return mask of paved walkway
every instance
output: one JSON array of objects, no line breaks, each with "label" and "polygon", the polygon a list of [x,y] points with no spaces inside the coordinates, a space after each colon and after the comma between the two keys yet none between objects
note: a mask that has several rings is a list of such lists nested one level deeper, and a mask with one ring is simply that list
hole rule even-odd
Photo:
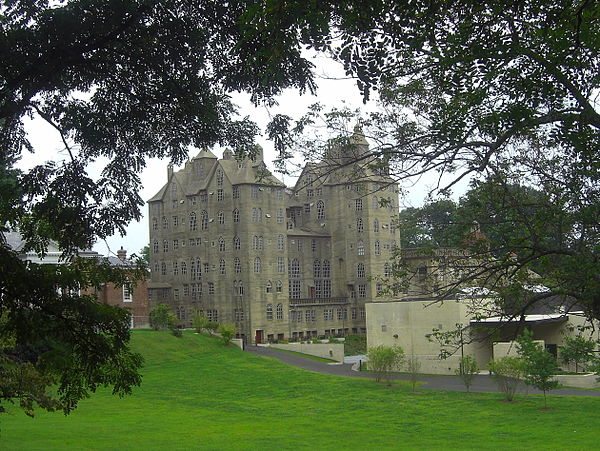
[{"label": "paved walkway", "polygon": [[[276,358],[290,365],[302,368],[314,372],[339,376],[351,377],[374,378],[373,374],[366,372],[352,371],[352,364],[333,364],[317,361],[293,354],[279,351],[275,348],[247,346],[245,351],[258,355]],[[467,391],[461,379],[456,376],[434,375],[419,375],[419,381],[425,383],[418,388],[425,389],[457,391]],[[487,375],[475,376],[471,389],[472,392],[498,392],[498,388],[492,378]],[[550,395],[563,395],[600,397],[600,390],[587,390],[559,389],[550,391]],[[538,390],[521,384],[517,392],[521,393],[542,394]],[[391,378],[401,380],[408,380],[410,376],[402,374],[394,374]]]}]

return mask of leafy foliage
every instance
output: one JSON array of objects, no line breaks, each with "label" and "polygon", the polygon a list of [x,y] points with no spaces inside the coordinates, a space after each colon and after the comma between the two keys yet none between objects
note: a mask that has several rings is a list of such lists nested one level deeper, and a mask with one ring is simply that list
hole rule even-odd
[{"label": "leafy foliage", "polygon": [[407,371],[409,375],[409,379],[411,383],[413,394],[416,390],[416,386],[420,372],[421,367],[421,363],[418,357],[413,354],[406,360],[406,365]]},{"label": "leafy foliage", "polygon": [[205,316],[198,314],[193,317],[193,325],[196,330],[197,333],[202,333],[205,329],[206,331],[209,321]]},{"label": "leafy foliage", "polygon": [[389,385],[390,381],[391,372],[395,370],[397,371],[404,361],[405,354],[402,348],[397,346],[392,347],[381,345],[369,347],[367,352],[368,364],[369,369],[376,373],[376,381],[378,382],[383,379],[387,379]]},{"label": "leafy foliage", "polygon": [[580,366],[584,366],[596,359],[594,352],[597,346],[597,343],[591,340],[585,338],[579,335],[573,337],[567,336],[564,337],[565,345],[559,347],[559,354],[562,361],[567,364],[574,363],[575,365],[575,371],[578,372]]},{"label": "leafy foliage", "polygon": [[467,356],[462,356],[459,362],[459,368],[455,371],[457,375],[461,378],[468,392],[469,392],[474,378],[479,372],[479,368],[477,363],[475,359],[469,355],[465,355]]},{"label": "leafy foliage", "polygon": [[544,407],[547,408],[547,403],[546,392],[550,390],[558,388],[559,382],[551,378],[557,373],[558,365],[554,357],[539,344],[533,341],[533,335],[530,331],[526,330],[517,338],[518,346],[517,351],[524,361],[525,379],[525,383],[533,386],[544,392]]},{"label": "leafy foliage", "polygon": [[59,410],[68,413],[76,407],[79,400],[87,397],[100,386],[112,386],[114,393],[122,396],[130,393],[142,381],[138,371],[142,364],[141,355],[131,352],[128,346],[130,315],[126,310],[99,303],[93,295],[77,295],[77,291],[83,287],[99,289],[105,279],[119,280],[121,284],[127,283],[134,274],[111,267],[108,262],[86,259],[75,259],[69,266],[40,265],[22,262],[11,252],[0,246],[0,296],[1,302],[0,323],[0,398],[2,402],[18,403],[28,415],[32,415],[36,406],[50,411]]},{"label": "leafy foliage", "polygon": [[231,323],[224,323],[219,326],[218,331],[222,338],[224,345],[228,345],[232,342],[231,341],[235,336],[237,330],[236,329],[235,324]]},{"label": "leafy foliage", "polygon": [[488,367],[499,388],[504,394],[507,401],[513,401],[515,393],[525,374],[525,364],[522,358],[506,356],[501,358],[492,360],[489,364]]},{"label": "leafy foliage", "polygon": [[155,330],[166,329],[170,329],[175,322],[174,316],[169,310],[168,305],[164,304],[160,304],[151,309],[149,314],[149,318],[150,326]]}]

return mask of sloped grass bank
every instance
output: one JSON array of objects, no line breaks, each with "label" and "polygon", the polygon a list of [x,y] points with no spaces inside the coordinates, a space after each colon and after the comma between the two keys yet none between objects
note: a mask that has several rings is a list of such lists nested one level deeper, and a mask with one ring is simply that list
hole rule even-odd
[{"label": "sloped grass bank", "polygon": [[485,394],[425,391],[412,395],[407,387],[388,388],[369,380],[342,378],[316,374],[288,366],[278,361],[247,354],[236,348],[225,348],[218,339],[187,333],[180,340],[165,332],[135,331],[132,346],[146,356],[143,384],[132,396],[120,399],[103,390],[85,402],[70,416],[40,412],[32,420],[16,409],[1,417],[0,449],[10,450],[93,449],[125,450],[130,449],[334,449],[360,448],[385,449],[592,449],[597,446],[597,425],[600,419],[596,398],[549,397],[550,411],[539,411],[543,401],[536,396],[518,398],[519,403],[504,403],[500,394]]}]

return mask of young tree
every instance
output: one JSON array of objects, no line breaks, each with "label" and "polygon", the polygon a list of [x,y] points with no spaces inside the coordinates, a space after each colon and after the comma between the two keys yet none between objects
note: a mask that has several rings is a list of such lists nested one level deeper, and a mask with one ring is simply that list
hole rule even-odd
[{"label": "young tree", "polygon": [[413,353],[407,360],[406,364],[407,370],[412,387],[412,391],[414,394],[416,390],[416,386],[420,372],[421,364],[420,360]]},{"label": "young tree", "polygon": [[559,382],[551,379],[557,373],[558,367],[557,363],[553,356],[542,347],[541,344],[534,342],[533,335],[530,331],[525,330],[517,339],[518,344],[517,350],[524,362],[525,383],[535,387],[542,391],[544,395],[544,408],[547,408],[547,400],[546,393],[551,390],[558,388]]},{"label": "young tree", "polygon": [[405,354],[402,348],[397,346],[391,347],[390,346],[378,345],[369,348],[367,352],[368,366],[369,370],[375,372],[377,382],[378,382],[385,378],[390,386],[391,383],[391,373],[395,370],[397,371],[404,361]]},{"label": "young tree", "polygon": [[232,339],[234,338],[236,333],[236,329],[235,324],[231,323],[224,323],[219,326],[218,331],[221,336],[223,340],[224,345],[228,345],[230,344]]},{"label": "young tree", "polygon": [[489,369],[499,388],[504,394],[507,401],[512,402],[514,398],[514,395],[525,374],[524,363],[522,359],[517,357],[511,357],[507,356],[501,358],[492,360],[489,364]]},{"label": "young tree", "polygon": [[455,372],[461,378],[468,392],[469,392],[474,378],[479,372],[479,368],[477,362],[471,355],[467,355],[460,358],[459,367]]},{"label": "young tree", "polygon": [[564,336],[565,345],[559,347],[559,354],[562,361],[567,364],[574,363],[576,374],[578,371],[580,366],[584,366],[594,360],[595,356],[594,352],[597,346],[597,343],[591,340],[583,338],[583,337],[579,335],[574,337]]}]

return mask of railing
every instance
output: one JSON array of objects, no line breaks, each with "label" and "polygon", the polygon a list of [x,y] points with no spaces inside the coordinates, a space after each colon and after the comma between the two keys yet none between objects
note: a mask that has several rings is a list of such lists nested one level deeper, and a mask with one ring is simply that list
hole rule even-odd
[{"label": "railing", "polygon": [[329,297],[327,298],[309,298],[293,299],[289,299],[289,303],[290,307],[300,306],[323,305],[341,305],[350,304],[347,297]]}]

